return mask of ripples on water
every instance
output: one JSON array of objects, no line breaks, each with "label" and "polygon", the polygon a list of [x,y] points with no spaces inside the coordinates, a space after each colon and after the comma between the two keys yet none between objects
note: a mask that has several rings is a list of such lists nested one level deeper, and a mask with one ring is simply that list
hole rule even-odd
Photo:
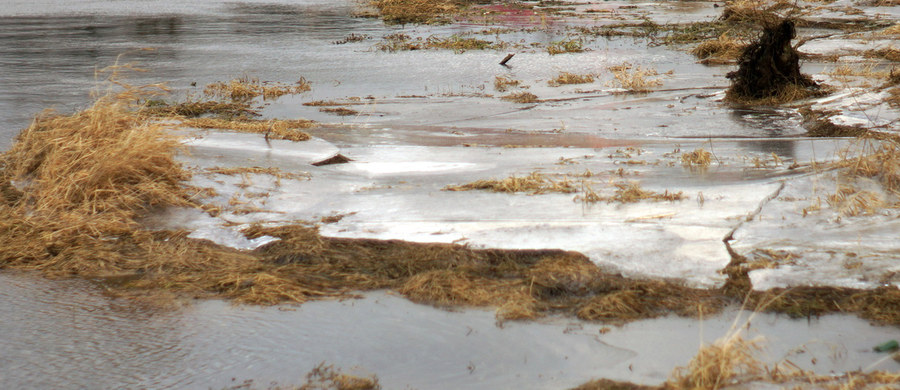
[{"label": "ripples on water", "polygon": [[219,388],[250,379],[266,387],[272,380],[284,384],[301,384],[308,370],[324,361],[357,374],[376,373],[387,388],[501,388],[521,386],[525,388],[560,388],[586,381],[602,367],[615,365],[635,353],[601,343],[587,330],[564,333],[567,325],[515,324],[499,329],[491,311],[452,313],[410,303],[403,299],[379,293],[362,300],[315,302],[298,307],[237,307],[221,301],[203,301],[178,309],[162,309],[104,296],[100,288],[90,282],[77,280],[46,280],[36,275],[0,273],[0,388]]}]

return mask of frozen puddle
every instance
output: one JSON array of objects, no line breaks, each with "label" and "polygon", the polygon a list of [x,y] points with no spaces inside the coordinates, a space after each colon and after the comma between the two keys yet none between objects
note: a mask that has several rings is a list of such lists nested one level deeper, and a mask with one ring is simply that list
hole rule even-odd
[{"label": "frozen puddle", "polygon": [[[499,328],[492,311],[472,310],[452,312],[415,304],[383,292],[367,293],[365,299],[309,302],[301,306],[256,307],[236,306],[217,300],[198,301],[175,311],[103,296],[102,289],[88,282],[77,280],[51,281],[25,274],[0,273],[0,305],[5,317],[0,323],[0,388],[139,388],[218,389],[252,379],[258,387],[270,384],[303,384],[306,373],[323,361],[356,375],[376,374],[384,389],[421,389],[456,388],[479,389],[516,388],[524,389],[571,388],[598,376],[655,385],[664,381],[674,367],[687,364],[702,341],[710,342],[728,333],[736,317],[749,315],[732,310],[702,321],[673,317],[642,321],[615,328],[563,319],[549,319],[539,322],[508,322]],[[875,327],[850,316],[826,316],[808,321],[789,320],[775,315],[759,314],[751,319],[748,337],[762,336],[767,340],[759,358],[770,364],[785,360],[822,374],[855,370],[899,370],[899,363],[873,352],[871,347],[896,336],[894,329]]]},{"label": "frozen puddle", "polygon": [[[156,227],[191,229],[193,236],[248,250],[271,241],[267,236],[250,242],[238,232],[251,223],[282,224],[339,216],[319,228],[328,237],[392,239],[420,242],[460,243],[479,248],[518,249],[561,249],[581,252],[602,267],[629,277],[677,278],[697,287],[717,287],[726,279],[720,272],[731,259],[722,241],[737,226],[738,247],[777,229],[766,226],[761,234],[747,234],[752,225],[747,219],[768,221],[769,206],[761,208],[768,198],[809,179],[810,162],[823,163],[834,160],[848,143],[837,140],[811,139],[772,139],[700,141],[688,140],[633,141],[630,146],[590,147],[604,143],[601,139],[588,137],[564,147],[517,148],[401,145],[347,146],[339,152],[351,159],[349,163],[312,167],[311,161],[338,153],[334,146],[317,138],[307,144],[273,146],[250,137],[241,143],[215,141],[225,136],[213,132],[209,141],[190,141],[201,153],[189,153],[188,163],[203,166],[276,166],[289,173],[304,174],[297,180],[256,173],[229,175],[204,172],[195,175],[192,185],[213,188],[217,195],[208,201],[222,210],[216,218],[193,210],[172,210],[149,221]],[[535,171],[553,180],[574,182],[575,193],[497,193],[486,191],[446,191],[446,187],[480,180],[527,176]],[[586,188],[606,197],[614,194],[616,183],[638,183],[645,191],[682,193],[682,201],[584,202]],[[703,147],[714,154],[714,163],[705,168],[683,166],[681,154]],[[493,136],[483,132],[466,140],[474,142],[493,140]],[[295,159],[285,148],[303,150],[309,158]],[[790,222],[799,229],[814,220]],[[770,223],[780,224],[781,220],[772,218]],[[366,143],[356,139],[351,145]]]}]

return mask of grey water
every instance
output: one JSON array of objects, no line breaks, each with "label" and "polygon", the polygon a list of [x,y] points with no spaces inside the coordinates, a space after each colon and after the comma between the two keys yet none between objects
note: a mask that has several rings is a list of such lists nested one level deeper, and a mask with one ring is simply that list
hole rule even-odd
[{"label": "grey water", "polygon": [[[8,149],[17,133],[45,108],[67,113],[90,105],[92,93],[104,93],[107,66],[130,63],[147,71],[129,73],[127,82],[137,85],[164,82],[180,96],[198,92],[205,84],[245,76],[288,83],[304,77],[313,83],[313,92],[270,104],[268,114],[337,120],[300,105],[304,101],[345,97],[429,95],[422,103],[391,102],[371,108],[373,115],[359,118],[360,123],[442,131],[451,128],[561,127],[604,137],[643,137],[737,135],[774,137],[797,134],[798,118],[794,113],[775,110],[726,110],[703,95],[710,91],[668,92],[648,97],[618,97],[599,92],[602,97],[561,102],[530,110],[494,99],[456,96],[486,91],[496,75],[510,75],[534,82],[534,90],[558,99],[582,96],[569,89],[558,92],[545,86],[545,80],[561,70],[590,71],[619,60],[648,58],[663,70],[676,70],[671,87],[720,86],[723,69],[698,66],[687,54],[621,41],[598,41],[584,55],[551,57],[539,52],[520,53],[508,70],[495,63],[505,52],[431,53],[426,59],[414,53],[385,53],[372,48],[379,37],[398,30],[426,36],[434,31],[453,33],[457,26],[427,28],[386,26],[376,19],[355,17],[356,2],[321,0],[216,2],[200,1],[6,0],[0,10],[0,150]],[[510,388],[533,389],[573,387],[597,376],[657,385],[666,379],[674,366],[686,364],[702,340],[711,341],[727,333],[737,311],[704,321],[670,318],[636,323],[600,333],[604,326],[563,319],[498,325],[491,311],[449,312],[415,304],[381,291],[360,300],[313,302],[301,306],[245,307],[214,300],[194,302],[173,310],[106,295],[101,286],[85,280],[48,280],[36,275],[0,271],[0,389],[156,388],[222,388],[253,380],[260,386],[302,383],[307,372],[322,361],[362,375],[376,374],[385,388]],[[762,334],[772,337],[771,362],[787,357],[805,368],[814,354],[822,372],[869,368],[899,370],[898,363],[871,352],[871,346],[895,335],[895,329],[876,327],[853,317],[830,316],[808,322],[763,315],[754,322]],[[351,33],[372,37],[357,44],[334,44]],[[534,38],[545,42],[559,37],[552,35]],[[792,153],[792,144],[786,143],[783,154]]]},{"label": "grey water", "polygon": [[829,316],[803,321],[733,310],[702,320],[672,317],[642,321],[614,328],[558,318],[535,322],[497,324],[492,311],[474,310],[451,312],[413,303],[384,292],[369,293],[364,299],[312,302],[299,306],[261,307],[238,306],[215,300],[195,302],[175,309],[108,296],[101,286],[85,280],[48,280],[36,274],[1,272],[0,281],[0,389],[152,388],[157,389],[222,389],[251,379],[256,387],[304,384],[306,373],[322,362],[361,377],[375,374],[384,389],[438,389],[449,388],[492,389],[515,388],[526,389],[571,388],[598,376],[655,385],[664,381],[675,366],[685,366],[702,342],[708,343],[728,334],[734,326],[752,329],[747,338],[764,337],[762,358],[770,363],[788,360],[800,367],[825,373],[861,369],[899,370],[900,365],[885,354],[874,353],[870,347],[896,336],[895,329],[876,327],[850,316]]}]

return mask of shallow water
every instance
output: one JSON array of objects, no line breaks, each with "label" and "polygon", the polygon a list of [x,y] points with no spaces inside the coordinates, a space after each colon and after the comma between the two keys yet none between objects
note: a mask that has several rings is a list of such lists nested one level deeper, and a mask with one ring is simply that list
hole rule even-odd
[{"label": "shallow water", "polygon": [[[801,119],[794,109],[732,109],[721,104],[727,67],[701,67],[689,54],[624,38],[588,40],[585,54],[551,56],[540,49],[519,50],[508,68],[496,65],[507,51],[384,53],[373,48],[382,35],[397,32],[424,37],[482,29],[478,22],[437,27],[385,26],[378,20],[352,17],[356,4],[331,0],[214,2],[202,1],[9,1],[0,10],[0,150],[10,147],[14,135],[41,110],[50,107],[66,112],[89,105],[91,89],[99,85],[97,71],[121,58],[148,70],[128,75],[130,84],[168,82],[177,97],[198,92],[204,85],[245,75],[287,84],[306,77],[314,90],[266,104],[265,116],[312,119],[328,124],[310,131],[321,138],[297,148],[263,141],[257,136],[211,133],[193,144],[193,163],[246,165],[247,161],[315,173],[317,182],[285,185],[280,210],[300,219],[345,211],[359,214],[329,228],[333,234],[453,241],[457,236],[436,237],[427,217],[465,223],[466,202],[498,196],[466,194],[447,218],[427,211],[449,194],[439,188],[488,175],[500,177],[542,168],[552,171],[562,155],[600,172],[619,167],[620,161],[605,157],[620,147],[645,145],[651,160],[678,148],[712,147],[714,138],[717,153],[730,163],[700,174],[677,165],[628,167],[657,191],[677,185],[694,195],[706,193],[707,204],[599,205],[590,210],[557,195],[564,213],[516,198],[505,206],[513,211],[526,205],[538,215],[498,216],[496,229],[511,237],[481,234],[471,242],[494,246],[546,245],[546,241],[515,242],[523,236],[502,223],[539,223],[534,236],[548,237],[547,224],[564,216],[577,224],[619,229],[603,239],[645,241],[649,231],[676,244],[687,242],[692,255],[714,259],[700,273],[697,264],[669,264],[686,277],[706,277],[705,284],[722,281],[717,271],[728,261],[720,240],[737,217],[756,207],[787,168],[751,169],[741,159],[770,155],[797,162],[829,160],[842,142],[801,140]],[[728,332],[737,310],[702,321],[672,318],[638,322],[600,334],[602,326],[559,319],[497,326],[491,311],[448,312],[421,306],[380,291],[365,300],[313,302],[300,307],[236,307],[220,301],[195,302],[175,310],[104,296],[102,289],[87,281],[53,280],[3,272],[0,281],[0,388],[220,388],[250,379],[264,387],[271,381],[296,385],[319,362],[378,375],[385,388],[564,388],[598,376],[655,385],[695,354],[700,338],[710,341]],[[895,336],[896,328],[873,327],[861,320],[840,315],[795,322],[775,316],[758,316],[751,327],[771,340],[766,359],[771,363],[784,358],[823,373],[864,368],[900,370],[900,364],[871,352],[871,346]],[[667,72],[661,91],[648,95],[616,95],[606,68],[626,61]],[[501,101],[491,85],[496,75],[520,79],[546,103],[525,105]],[[715,17],[708,3],[669,2],[650,17],[660,22]],[[313,100],[363,98],[357,116],[337,117],[301,104]],[[561,71],[602,73],[595,84],[551,88],[546,83]],[[565,37],[565,30],[499,35],[503,40],[547,43]],[[609,264],[672,275],[668,269],[613,252]],[[306,165],[341,151],[358,160],[353,164],[315,168]],[[641,218],[677,213],[678,236],[663,230],[672,224]],[[192,214],[179,221],[167,213],[157,224],[207,223]],[[333,44],[350,33],[371,36],[361,43]],[[512,26],[539,24],[524,15],[504,21]],[[545,149],[500,149],[505,145],[553,146]],[[574,242],[571,230],[559,229],[560,242]],[[494,147],[482,151],[461,146],[467,142]],[[602,7],[616,7],[629,2],[603,2]],[[568,22],[562,18],[548,23],[562,27]],[[387,205],[406,212],[386,214]],[[659,245],[666,254],[684,252]],[[692,239],[709,244],[699,251]]]},{"label": "shallow water", "polygon": [[[47,280],[33,274],[0,272],[0,388],[128,388],[217,389],[251,380],[262,388],[274,381],[283,385],[303,383],[307,372],[323,361],[356,375],[376,374],[385,389],[498,388],[543,389],[572,387],[598,376],[649,384],[661,383],[675,366],[687,364],[702,340],[710,342],[726,334],[740,313],[732,310],[699,322],[693,319],[667,318],[639,322],[604,330],[602,325],[559,319],[528,323],[508,322],[499,327],[491,311],[473,310],[450,312],[416,304],[380,291],[358,300],[311,302],[302,306],[260,307],[235,306],[216,300],[195,302],[175,310],[107,296],[98,285],[78,280]],[[899,363],[871,351],[872,346],[896,336],[894,329],[874,327],[861,320],[845,316],[829,316],[808,320],[789,320],[768,314],[751,318],[749,337],[764,336],[766,348],[760,357],[771,363],[786,359],[799,366],[822,373],[858,369],[899,370]]]},{"label": "shallow water", "polygon": [[[798,135],[796,113],[784,112],[765,120],[743,120],[751,115],[723,110],[715,100],[693,97],[723,89],[725,68],[698,65],[688,53],[653,47],[631,39],[587,39],[585,53],[550,56],[542,49],[515,47],[508,50],[517,54],[507,67],[496,65],[507,51],[471,51],[461,54],[445,51],[387,53],[374,48],[382,36],[398,31],[418,38],[488,29],[478,23],[435,27],[385,26],[377,19],[352,17],[358,7],[354,1],[250,2],[213,3],[160,1],[155,3],[87,1],[38,3],[15,0],[0,12],[0,149],[8,148],[14,135],[45,107],[66,112],[89,105],[90,92],[107,76],[96,71],[117,62],[135,64],[148,72],[128,74],[128,82],[136,85],[165,82],[180,96],[199,93],[204,85],[247,75],[264,80],[290,83],[304,77],[313,84],[313,91],[271,103],[265,114],[288,118],[300,117],[327,122],[372,124],[536,130],[551,130],[561,126],[572,132],[584,132],[612,137],[771,136]],[[612,77],[605,68],[625,62],[675,73],[661,76],[665,87],[676,91],[654,95],[653,99],[614,96],[609,93]],[[458,96],[487,93],[499,96],[491,87],[496,75],[519,79],[541,98],[566,100],[534,109],[488,97]],[[299,104],[313,100],[368,96],[377,97],[356,117],[336,117]],[[519,43],[549,42],[567,37],[564,19],[547,32],[523,34],[518,32],[483,37]],[[594,84],[553,88],[546,83],[561,71],[602,74]],[[708,9],[660,7],[659,15],[667,12],[697,19],[712,18]],[[352,33],[370,37],[362,42],[334,44]],[[397,99],[398,96],[424,96],[428,99]],[[603,122],[597,122],[597,112],[602,112]]]}]

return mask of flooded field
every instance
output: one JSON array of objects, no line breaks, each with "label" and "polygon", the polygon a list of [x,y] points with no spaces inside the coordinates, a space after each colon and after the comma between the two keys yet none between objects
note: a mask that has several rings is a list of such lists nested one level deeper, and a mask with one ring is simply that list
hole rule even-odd
[{"label": "flooded field", "polygon": [[[387,2],[328,1],[154,2],[14,2],[0,10],[0,150],[9,150],[2,159],[0,290],[0,388],[260,388],[301,385],[321,362],[361,377],[375,375],[383,388],[572,388],[599,378],[650,386],[705,387],[684,372],[704,342],[765,339],[762,349],[752,348],[757,364],[742,356],[729,383],[814,386],[859,376],[873,384],[896,385],[900,362],[871,348],[896,337],[900,316],[898,221],[900,198],[898,10],[896,2],[839,1],[818,3],[676,1],[663,2],[595,1],[458,4],[422,20],[390,19]],[[728,74],[751,60],[740,55],[773,16],[793,16],[794,54],[810,90],[736,102]],[[179,136],[168,145],[130,135],[118,150],[100,137],[107,126]],[[698,49],[735,46],[729,54]],[[116,170],[140,175],[117,178]]]}]

